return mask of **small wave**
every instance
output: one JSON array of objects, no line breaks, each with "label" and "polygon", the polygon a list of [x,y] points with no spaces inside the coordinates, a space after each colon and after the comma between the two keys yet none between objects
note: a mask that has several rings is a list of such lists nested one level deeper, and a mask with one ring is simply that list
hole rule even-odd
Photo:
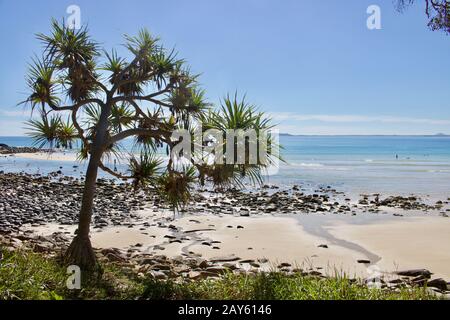
[{"label": "small wave", "polygon": [[426,172],[433,173],[449,173],[450,171],[450,170],[442,169],[440,170],[426,170]]},{"label": "small wave", "polygon": [[319,163],[290,163],[290,165],[300,167],[324,167],[324,165]]}]

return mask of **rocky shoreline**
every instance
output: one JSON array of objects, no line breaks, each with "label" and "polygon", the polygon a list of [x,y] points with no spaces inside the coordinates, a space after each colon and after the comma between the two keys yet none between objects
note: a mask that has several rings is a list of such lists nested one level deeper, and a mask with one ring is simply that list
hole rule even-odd
[{"label": "rocky shoreline", "polygon": [[5,144],[0,143],[0,154],[3,155],[13,154],[22,153],[27,153],[44,152],[51,151],[46,149],[41,149],[34,147],[15,147],[9,146]]},{"label": "rocky shoreline", "polygon": [[[379,195],[362,195],[357,204],[348,198],[341,199],[341,194],[330,187],[321,188],[312,194],[304,193],[298,185],[289,190],[278,190],[278,186],[264,186],[261,191],[246,192],[235,190],[219,193],[199,189],[192,200],[180,213],[185,214],[218,214],[248,216],[264,214],[315,214],[319,213],[356,215],[357,212],[380,213],[386,208],[396,208],[405,210],[419,210],[423,212],[435,211],[447,216],[449,200],[439,201],[432,205],[424,203],[417,197],[391,196],[381,200]],[[76,224],[80,206],[83,183],[82,179],[65,176],[60,172],[55,172],[46,176],[25,174],[7,173],[0,171],[0,233],[17,232],[24,223],[36,226],[54,222],[64,225]],[[109,226],[129,225],[131,220],[139,218],[134,212],[146,208],[171,209],[168,205],[162,202],[154,190],[134,192],[130,183],[118,183],[114,180],[99,179],[94,207],[93,222],[94,228],[103,228]]]},{"label": "rocky shoreline", "polygon": [[[268,262],[262,259],[254,260],[243,260],[236,256],[225,256],[207,260],[200,256],[190,255],[182,255],[172,258],[159,254],[142,253],[131,249],[125,252],[115,248],[95,249],[96,254],[101,262],[113,264],[142,278],[150,278],[162,281],[169,280],[178,282],[203,280],[207,279],[211,280],[218,279],[228,274],[242,274],[250,276],[265,272],[278,272],[290,276],[300,275],[306,277],[312,277],[318,279],[325,279],[330,277],[317,270],[300,268],[285,262],[272,266],[270,271],[259,270],[260,264]],[[376,278],[370,277],[366,279],[350,278],[348,281],[366,286],[375,286],[380,290],[398,291],[409,288],[426,286],[430,292],[439,294],[446,299],[450,299],[450,283],[440,278],[432,278],[432,273],[425,269],[416,269],[398,271],[394,273]],[[55,233],[48,237],[28,235],[20,233],[16,235],[0,235],[0,247],[4,250],[29,250],[50,257],[60,257],[68,244],[68,237],[62,233]]]},{"label": "rocky shoreline", "polygon": [[[22,228],[26,225],[34,227],[42,226],[53,222],[63,226],[76,225],[83,183],[81,179],[64,176],[59,172],[46,176],[0,172],[0,243],[7,247],[15,250],[23,247],[45,254],[60,254],[67,246],[72,237],[65,232],[56,232],[48,236],[38,236]],[[347,214],[354,215],[361,212],[370,214],[382,212],[384,208],[401,208],[405,213],[409,210],[436,211],[443,213],[449,200],[439,201],[431,205],[423,202],[416,196],[404,197],[399,196],[382,198],[378,195],[362,195],[358,201],[353,201],[330,187],[324,187],[311,194],[307,193],[297,185],[288,190],[282,190],[276,186],[264,186],[261,191],[245,192],[236,190],[220,193],[203,190],[198,190],[192,202],[182,210],[182,214],[202,214],[247,216],[266,214]],[[202,279],[219,277],[229,272],[251,274],[260,273],[270,262],[265,259],[242,259],[235,255],[206,259],[192,252],[183,252],[180,256],[171,258],[161,254],[157,248],[150,253],[140,251],[137,245],[126,250],[114,248],[97,249],[97,253],[103,259],[129,269],[141,276],[149,276],[160,280],[171,279],[192,281]],[[99,179],[93,219],[93,228],[98,229],[114,226],[136,227],[145,228],[140,215],[135,212],[146,209],[159,210],[170,210],[169,206],[161,201],[155,191],[133,192],[131,184]],[[407,286],[427,285],[444,294],[450,288],[444,279],[433,279],[430,270],[419,270],[405,270],[381,280],[382,288],[395,290]],[[272,270],[289,274],[300,273],[305,276],[326,277],[320,270],[312,268],[299,268],[286,262],[270,266]],[[165,236],[170,243],[183,240],[190,231],[194,233],[199,230],[182,231],[170,224],[170,217],[157,223],[162,228],[167,228],[169,233]],[[212,247],[214,243],[201,243]]]}]

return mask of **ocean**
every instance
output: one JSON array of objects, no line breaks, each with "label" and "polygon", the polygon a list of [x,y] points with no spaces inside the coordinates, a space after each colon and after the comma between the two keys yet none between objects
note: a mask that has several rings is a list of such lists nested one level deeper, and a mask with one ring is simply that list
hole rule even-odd
[{"label": "ocean", "polygon": [[[293,136],[281,135],[280,142],[283,147],[281,152],[286,163],[282,163],[277,173],[266,178],[267,183],[288,186],[296,184],[312,190],[320,186],[329,186],[345,193],[356,196],[363,193],[378,193],[386,195],[407,195],[412,194],[444,200],[450,197],[450,137],[444,136]],[[0,158],[0,170],[14,172],[40,173],[45,174],[52,171],[61,170],[66,174],[73,175],[82,175],[85,169],[86,163],[76,163],[69,161],[57,162],[53,160],[34,160],[8,156]],[[33,146],[33,141],[27,137],[0,137],[0,142],[13,146]],[[125,170],[125,164],[119,164],[117,168]]]}]

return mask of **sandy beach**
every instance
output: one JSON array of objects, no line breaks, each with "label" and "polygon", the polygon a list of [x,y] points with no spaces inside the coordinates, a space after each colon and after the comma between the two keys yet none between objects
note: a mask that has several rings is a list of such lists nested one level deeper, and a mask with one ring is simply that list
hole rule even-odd
[{"label": "sandy beach", "polygon": [[[450,279],[450,252],[447,247],[450,242],[450,220],[447,213],[450,209],[450,202],[444,195],[437,199],[416,196],[382,195],[372,193],[350,196],[330,186],[318,186],[312,190],[306,186],[281,187],[276,185],[266,185],[257,190],[218,192],[197,190],[193,199],[185,209],[175,215],[166,204],[160,202],[158,194],[153,191],[134,193],[129,185],[103,180],[98,187],[97,208],[93,218],[91,237],[93,247],[102,250],[112,250],[124,259],[138,261],[146,256],[159,256],[186,261],[204,259],[215,266],[230,260],[236,269],[254,272],[276,270],[286,265],[289,273],[297,269],[329,276],[339,274],[354,278],[364,279],[378,272],[386,279],[395,278],[394,271],[424,269],[431,271],[433,278]],[[15,233],[29,232],[50,239],[59,233],[65,234],[66,243],[71,240],[76,229],[80,193],[83,185],[82,180],[59,172],[44,179],[33,176],[2,173],[2,190],[7,196],[3,202],[3,230]],[[48,160],[53,164],[73,168],[69,161],[75,161],[75,153],[52,153],[17,153],[21,159]]]},{"label": "sandy beach", "polygon": [[[147,212],[140,213],[149,219],[140,223],[150,222],[154,224],[142,229],[138,224],[132,228],[126,227],[110,227],[103,230],[95,230],[92,234],[92,244],[98,248],[116,248],[124,250],[134,248],[146,253],[158,252],[169,257],[174,257],[188,253],[197,255],[210,260],[218,257],[234,255],[242,260],[264,261],[260,269],[269,270],[283,262],[308,270],[318,270],[328,275],[334,275],[337,270],[352,277],[366,277],[374,270],[378,270],[382,273],[389,273],[402,270],[424,268],[432,271],[435,277],[450,278],[450,252],[447,247],[450,242],[450,219],[438,216],[416,217],[404,217],[400,219],[383,221],[379,219],[363,224],[352,223],[351,219],[326,219],[320,216],[313,217],[319,225],[322,218],[325,228],[333,238],[328,235],[319,236],[306,231],[302,224],[302,217],[259,216],[255,217],[192,215],[184,216],[170,222],[171,228],[177,227],[176,232],[172,232],[166,225],[162,227],[155,224],[154,217],[170,217],[170,212],[158,214]],[[68,228],[52,224],[31,229],[38,234],[45,235],[62,230],[72,233],[75,229],[74,225]],[[370,260],[372,263],[358,263],[358,260]],[[172,239],[183,239],[177,242]]]},{"label": "sandy beach", "polygon": [[68,161],[73,162],[77,161],[77,155],[76,153],[62,152],[51,152],[53,153],[45,152],[36,152],[32,153],[17,153],[13,155],[16,157],[25,159],[36,160],[49,160],[53,161],[64,162]]}]

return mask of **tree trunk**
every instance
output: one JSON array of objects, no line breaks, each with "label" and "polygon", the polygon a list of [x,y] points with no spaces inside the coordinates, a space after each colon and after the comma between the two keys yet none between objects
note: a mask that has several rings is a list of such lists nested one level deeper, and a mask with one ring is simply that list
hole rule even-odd
[{"label": "tree trunk", "polygon": [[94,140],[91,150],[91,154],[86,174],[78,225],[76,235],[65,254],[64,260],[66,264],[79,266],[83,270],[92,271],[98,268],[97,260],[89,239],[90,226],[93,210],[93,203],[96,190],[96,183],[99,164],[104,150],[107,139],[108,119],[110,111],[108,107],[103,107]]}]

